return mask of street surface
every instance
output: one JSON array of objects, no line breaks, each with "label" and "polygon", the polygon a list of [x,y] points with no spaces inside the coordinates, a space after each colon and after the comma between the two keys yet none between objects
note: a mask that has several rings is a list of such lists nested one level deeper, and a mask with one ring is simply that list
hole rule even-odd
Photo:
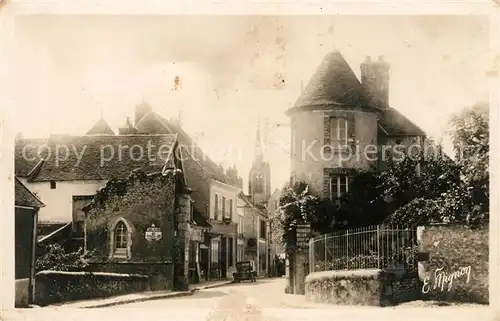
[{"label": "street surface", "polygon": [[97,320],[144,321],[182,320],[191,321],[197,320],[204,321],[287,321],[312,320],[316,321],[325,320],[368,320],[372,321],[379,320],[397,319],[426,321],[431,320],[444,320],[452,318],[456,320],[492,320],[491,310],[486,306],[475,306],[427,307],[420,302],[404,304],[400,306],[386,308],[358,306],[340,306],[310,303],[305,301],[304,296],[284,294],[284,288],[286,280],[282,279],[258,279],[256,283],[247,282],[198,291],[190,296],[154,300],[102,308],[74,309],[61,307],[55,308],[27,309],[1,316],[3,320],[22,319],[22,320],[51,321],[62,319],[67,320]]}]

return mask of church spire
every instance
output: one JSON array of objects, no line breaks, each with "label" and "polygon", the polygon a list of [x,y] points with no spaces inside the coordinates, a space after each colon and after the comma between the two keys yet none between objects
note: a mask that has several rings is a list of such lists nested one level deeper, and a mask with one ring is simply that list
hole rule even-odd
[{"label": "church spire", "polygon": [[261,163],[263,160],[263,153],[262,142],[260,132],[260,119],[259,119],[257,127],[256,137],[255,148],[255,155],[254,162],[257,163]]}]

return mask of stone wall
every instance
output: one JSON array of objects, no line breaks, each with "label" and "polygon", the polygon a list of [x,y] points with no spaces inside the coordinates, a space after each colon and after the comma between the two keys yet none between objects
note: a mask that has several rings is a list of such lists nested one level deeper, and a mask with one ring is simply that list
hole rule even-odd
[{"label": "stone wall", "polygon": [[173,290],[174,266],[172,261],[167,261],[165,262],[116,262],[94,263],[87,268],[87,271],[92,272],[116,273],[123,274],[132,274],[149,275],[149,286],[151,291],[168,290]]},{"label": "stone wall", "polygon": [[321,303],[325,303],[341,305],[359,305],[382,306],[394,305],[402,302],[414,300],[419,298],[419,282],[416,275],[402,275],[378,269],[368,269],[366,270],[340,271],[328,271],[311,273],[306,277],[305,286],[305,292],[306,300]]},{"label": "stone wall", "polygon": [[55,271],[42,271],[36,274],[35,293],[34,298],[35,304],[42,306],[48,305],[56,303],[106,297],[123,294],[150,290],[149,284],[150,284],[149,276],[139,275],[108,273],[71,272]]},{"label": "stone wall", "polygon": [[[489,254],[489,234],[488,227],[474,230],[461,226],[442,225],[444,226],[418,227],[419,250],[429,255],[428,260],[419,263],[419,278],[424,283],[422,290],[424,299],[446,301],[469,302],[488,304],[489,300],[489,264],[488,260]],[[454,276],[450,285],[449,276]],[[441,283],[440,279],[446,281]]]}]

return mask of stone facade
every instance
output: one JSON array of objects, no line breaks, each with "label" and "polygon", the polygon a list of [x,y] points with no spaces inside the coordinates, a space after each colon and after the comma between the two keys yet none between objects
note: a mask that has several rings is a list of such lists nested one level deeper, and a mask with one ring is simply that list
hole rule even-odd
[{"label": "stone facade", "polygon": [[[420,227],[417,234],[420,251],[428,254],[428,260],[419,262],[419,273],[420,281],[425,283],[425,289],[422,287],[423,297],[430,300],[469,302],[488,304],[489,300],[489,231],[487,226],[476,230],[461,226],[444,225],[440,226]],[[459,273],[453,280],[451,286],[448,282],[440,283],[438,279],[440,274],[449,278],[456,272],[460,272],[465,268],[470,268],[470,276],[466,273]]]},{"label": "stone facade", "polygon": [[[112,196],[101,205],[90,205],[87,209],[86,231],[87,237],[87,250],[93,251],[91,271],[137,273],[141,271],[153,277],[151,287],[156,290],[171,289],[186,290],[188,285],[187,279],[188,267],[187,256],[185,252],[189,238],[188,229],[190,210],[190,197],[179,188],[179,175],[169,172],[164,176],[160,173],[146,181],[133,183],[129,182],[125,195],[119,196]],[[147,236],[148,231],[155,230],[161,231],[161,238],[151,238]],[[106,193],[106,188],[114,189],[108,185],[102,193]],[[100,195],[95,196],[99,199]]]},{"label": "stone facade", "polygon": [[[299,112],[291,116],[291,123],[293,135],[291,167],[292,181],[305,181],[309,183],[311,192],[327,198],[329,187],[325,189],[325,180],[329,183],[329,175],[342,169],[347,171],[370,170],[377,164],[368,158],[361,155],[368,145],[377,145],[377,115],[361,111],[334,111],[330,110],[323,112]],[[346,149],[338,149],[330,140],[330,118],[334,116],[346,117],[352,133],[351,140]]]}]

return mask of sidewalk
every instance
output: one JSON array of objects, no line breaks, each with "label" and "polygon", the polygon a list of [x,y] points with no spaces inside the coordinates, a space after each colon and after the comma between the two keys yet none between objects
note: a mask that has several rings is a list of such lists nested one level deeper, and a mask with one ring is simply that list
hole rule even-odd
[{"label": "sidewalk", "polygon": [[167,290],[163,291],[152,291],[135,293],[105,298],[94,299],[71,302],[64,302],[44,307],[47,308],[100,308],[145,301],[163,299],[177,297],[188,296],[194,294],[195,291],[228,285],[231,281],[224,280],[222,281],[210,281],[197,284],[189,284],[189,291],[171,291]]}]

